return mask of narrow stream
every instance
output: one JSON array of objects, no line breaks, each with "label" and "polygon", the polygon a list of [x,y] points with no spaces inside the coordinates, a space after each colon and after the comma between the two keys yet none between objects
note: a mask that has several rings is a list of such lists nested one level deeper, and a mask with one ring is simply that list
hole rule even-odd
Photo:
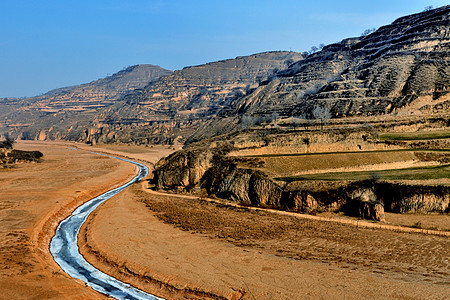
[{"label": "narrow stream", "polygon": [[91,212],[95,210],[100,204],[117,194],[148,175],[148,169],[145,165],[125,159],[98,153],[94,153],[129,162],[139,167],[139,174],[129,182],[119,187],[109,191],[85,203],[79,207],[67,218],[60,223],[50,244],[50,251],[56,261],[64,271],[72,277],[82,280],[96,291],[117,299],[145,299],[158,300],[162,299],[133,287],[100,271],[86,261],[79,251],[77,241],[77,237],[81,227]]}]

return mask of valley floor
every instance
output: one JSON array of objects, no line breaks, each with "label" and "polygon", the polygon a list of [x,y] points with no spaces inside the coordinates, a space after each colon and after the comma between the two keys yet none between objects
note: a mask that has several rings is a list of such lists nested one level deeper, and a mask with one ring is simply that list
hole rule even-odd
[{"label": "valley floor", "polygon": [[0,169],[0,299],[104,299],[105,297],[66,275],[54,261],[48,249],[50,240],[59,221],[69,215],[75,208],[91,198],[125,181],[135,175],[136,169],[130,164],[92,154],[87,152],[70,149],[70,145],[46,142],[18,142],[14,147],[21,150],[40,151],[44,154],[42,163],[21,164],[9,169]]},{"label": "valley floor", "polygon": [[434,299],[445,298],[450,290],[449,276],[450,272],[450,240],[446,237],[359,228],[343,224],[300,219],[267,212],[259,212],[171,195],[161,195],[148,190],[146,183],[142,182],[105,203],[89,219],[79,236],[82,252],[92,264],[104,271],[147,291],[172,299],[197,298],[256,299],[303,299],[307,298],[340,299],[420,299],[426,297]]},{"label": "valley floor", "polygon": [[306,220],[264,212],[258,212],[208,203],[175,196],[169,196],[143,192],[139,186],[135,186],[102,206],[89,221],[82,234],[83,252],[94,265],[144,289],[171,299],[189,297],[211,298],[215,295],[230,299],[294,299],[312,298],[335,299],[419,299],[425,296],[435,299],[445,298],[450,289],[449,275],[450,239],[442,237],[368,229],[334,223]]},{"label": "valley floor", "polygon": [[[362,299],[417,299],[422,298],[443,299],[450,293],[450,240],[446,237],[359,228],[342,224],[301,219],[200,201],[174,195],[161,195],[149,191],[145,180],[102,204],[83,228],[79,236],[81,251],[92,264],[104,271],[138,287],[169,299],[225,298],[230,299]],[[54,262],[48,251],[48,243],[58,222],[78,205],[108,188],[124,181],[135,173],[134,167],[126,163],[69,148],[68,144],[23,142],[16,146],[28,150],[38,150],[44,153],[44,163],[20,165],[16,168],[0,171],[0,261],[3,268],[0,272],[0,299],[99,299],[104,297],[64,274]],[[99,151],[147,161],[149,166],[174,150],[166,147],[106,146],[89,147],[76,145],[84,150]]]}]

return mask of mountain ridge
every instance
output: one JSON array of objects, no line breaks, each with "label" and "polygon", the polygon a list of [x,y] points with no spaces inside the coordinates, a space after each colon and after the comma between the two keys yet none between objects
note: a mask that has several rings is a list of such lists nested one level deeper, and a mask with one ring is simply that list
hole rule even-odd
[{"label": "mountain ridge", "polygon": [[235,101],[221,111],[215,119],[205,124],[191,136],[192,141],[228,132],[241,124],[244,117],[263,118],[275,113],[281,117],[297,117],[303,119],[313,119],[313,110],[317,107],[327,108],[333,118],[365,116],[406,115],[422,115],[447,114],[450,106],[450,6],[445,6],[437,9],[399,18],[391,24],[383,26],[368,36],[344,39],[340,42],[332,44],[277,73],[277,78],[260,86],[252,93]]},{"label": "mountain ridge", "polygon": [[172,143],[175,139],[187,137],[200,123],[216,114],[227,102],[248,92],[281,68],[285,68],[287,63],[303,59],[300,53],[288,51],[271,51],[206,63],[202,65],[186,67],[147,85],[143,88],[126,95],[120,102],[103,111],[94,119],[91,131],[86,138],[86,142],[111,142],[113,138],[121,142],[156,143]]}]

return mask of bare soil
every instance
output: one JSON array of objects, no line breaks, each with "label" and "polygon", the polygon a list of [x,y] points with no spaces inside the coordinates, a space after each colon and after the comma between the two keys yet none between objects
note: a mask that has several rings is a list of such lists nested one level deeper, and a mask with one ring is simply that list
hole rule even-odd
[{"label": "bare soil", "polygon": [[386,272],[390,271],[433,278],[436,282],[447,281],[450,274],[450,238],[405,234],[380,230],[361,228],[334,223],[329,223],[286,216],[281,216],[268,212],[258,211],[203,201],[157,196],[148,197],[138,189],[133,190],[158,218],[183,230],[194,232],[213,238],[223,239],[237,246],[263,249],[274,255],[296,259],[338,263],[347,267],[379,272]]},{"label": "bare soil", "polygon": [[59,221],[68,215],[80,204],[135,175],[135,167],[127,163],[77,150],[69,149],[66,144],[46,142],[18,142],[14,147],[21,150],[40,151],[44,154],[42,163],[20,164],[13,168],[0,170],[0,299],[104,299],[105,297],[66,275],[53,260],[48,249],[50,240]]},{"label": "bare soil", "polygon": [[[450,291],[449,273],[450,239],[442,237],[359,228],[353,226],[295,218],[174,196],[150,193],[143,181],[104,203],[90,218],[80,234],[80,248],[89,261],[104,271],[143,289],[171,299],[301,299],[305,298],[344,299],[418,299],[426,297],[433,299],[445,299]],[[37,150],[44,153],[44,162],[40,164],[26,164],[0,172],[0,291],[0,299],[100,299],[105,297],[64,274],[54,262],[48,251],[48,244],[58,222],[81,203],[135,175],[134,167],[126,163],[67,148],[65,144],[28,142],[19,144],[22,150]],[[81,148],[146,160],[152,163],[174,149],[148,149],[138,146],[106,146],[92,147],[76,145]],[[428,226],[431,221],[423,221],[419,226]]]},{"label": "bare soil", "polygon": [[417,228],[429,229],[434,230],[439,230],[450,231],[450,218],[449,214],[405,214],[389,213],[385,213],[385,217],[386,223]]},{"label": "bare soil", "polygon": [[[301,299],[306,298],[347,299],[419,299],[426,295],[432,298],[445,298],[450,288],[449,276],[450,272],[450,239],[442,237],[359,228],[352,226],[297,218],[175,196],[151,193],[136,185],[102,205],[90,219],[81,234],[82,251],[90,262],[104,270],[143,289],[171,299],[195,298],[258,299]],[[116,232],[112,236],[106,232]]]}]

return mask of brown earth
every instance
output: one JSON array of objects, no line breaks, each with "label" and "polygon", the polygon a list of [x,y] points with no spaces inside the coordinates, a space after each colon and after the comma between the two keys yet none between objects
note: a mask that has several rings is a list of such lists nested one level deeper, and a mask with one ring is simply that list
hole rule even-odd
[{"label": "brown earth", "polygon": [[425,296],[434,299],[444,299],[450,291],[449,273],[450,239],[443,237],[369,229],[336,223],[313,220],[304,220],[294,217],[228,206],[171,195],[148,193],[136,184],[130,189],[105,203],[90,217],[80,236],[82,252],[90,262],[104,271],[150,292],[172,299],[192,298],[263,299],[343,298],[356,299],[419,299]]},{"label": "brown earth", "polygon": [[135,167],[127,163],[68,148],[67,145],[47,142],[21,142],[14,147],[21,150],[37,150],[44,153],[43,162],[17,165],[14,169],[0,169],[0,299],[102,299],[106,297],[88,288],[83,283],[73,279],[61,271],[49,252],[49,242],[59,221],[72,212],[75,207],[97,195],[125,181],[136,174]]},{"label": "brown earth", "polygon": [[[449,238],[360,228],[335,223],[306,220],[264,212],[226,206],[174,196],[147,193],[143,182],[120,194],[102,205],[88,221],[80,236],[82,251],[93,264],[107,272],[146,290],[168,298],[294,299],[305,298],[387,298],[408,299],[423,298],[444,299],[449,292]],[[44,153],[44,162],[39,164],[23,164],[14,169],[0,170],[0,258],[2,268],[0,272],[0,299],[98,299],[104,297],[64,274],[54,262],[48,251],[48,244],[59,219],[71,212],[76,206],[134,174],[134,167],[126,163],[67,148],[65,144],[22,142],[17,147],[24,150],[38,150]],[[107,146],[95,147],[81,146],[86,149],[118,154],[132,158],[154,162],[163,155],[170,153],[173,149],[130,146]]]}]

